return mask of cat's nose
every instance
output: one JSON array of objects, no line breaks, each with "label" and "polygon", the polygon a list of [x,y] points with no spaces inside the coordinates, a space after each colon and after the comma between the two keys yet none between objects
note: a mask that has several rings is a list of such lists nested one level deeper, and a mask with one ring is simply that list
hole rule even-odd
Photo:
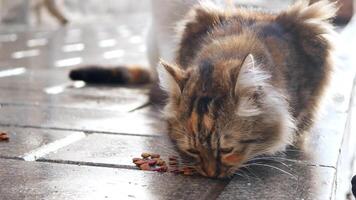
[{"label": "cat's nose", "polygon": [[215,170],[207,170],[207,176],[210,177],[215,177],[216,173],[215,174]]},{"label": "cat's nose", "polygon": [[208,177],[216,177],[216,169],[214,165],[211,164],[209,165],[205,168],[205,172]]}]

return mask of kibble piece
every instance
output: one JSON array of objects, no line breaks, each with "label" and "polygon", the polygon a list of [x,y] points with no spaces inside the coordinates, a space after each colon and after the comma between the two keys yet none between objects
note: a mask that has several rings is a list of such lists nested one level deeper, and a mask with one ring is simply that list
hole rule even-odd
[{"label": "kibble piece", "polygon": [[143,153],[141,154],[142,158],[147,158],[151,156],[150,153]]},{"label": "kibble piece", "polygon": [[171,169],[170,172],[172,173],[179,174],[180,172],[180,170],[178,169]]},{"label": "kibble piece", "polygon": [[169,159],[170,161],[174,161],[178,160],[178,157],[176,156],[170,156]]},{"label": "kibble piece", "polygon": [[170,160],[169,163],[170,166],[174,166],[178,165],[178,162],[176,161]]},{"label": "kibble piece", "polygon": [[9,139],[9,137],[6,133],[0,132],[0,141],[8,141]]},{"label": "kibble piece", "polygon": [[157,168],[158,170],[156,171],[161,172],[167,172],[168,168],[167,166],[159,166],[161,167]]},{"label": "kibble piece", "polygon": [[139,166],[141,170],[143,170],[147,171],[151,169],[148,163],[145,163]]},{"label": "kibble piece", "polygon": [[155,165],[157,162],[156,160],[152,159],[150,160],[148,160],[147,163],[151,166]]},{"label": "kibble piece", "polygon": [[162,166],[155,168],[151,169],[151,171],[163,172],[167,172],[168,168],[167,166]]},{"label": "kibble piece", "polygon": [[139,160],[133,163],[136,164],[138,166],[143,165],[141,164],[145,164],[148,162],[145,160],[141,160],[143,159]]},{"label": "kibble piece", "polygon": [[185,167],[182,169],[182,173],[185,175],[193,175],[194,171],[194,169],[189,167]]},{"label": "kibble piece", "polygon": [[161,159],[157,159],[156,165],[157,164],[158,166],[162,166],[167,164],[166,163],[165,161]]},{"label": "kibble piece", "polygon": [[188,171],[190,170],[187,171],[183,171],[183,175],[184,175],[188,176],[193,175],[192,171]]},{"label": "kibble piece", "polygon": [[160,154],[151,154],[151,158],[153,159],[154,158],[160,158]]}]

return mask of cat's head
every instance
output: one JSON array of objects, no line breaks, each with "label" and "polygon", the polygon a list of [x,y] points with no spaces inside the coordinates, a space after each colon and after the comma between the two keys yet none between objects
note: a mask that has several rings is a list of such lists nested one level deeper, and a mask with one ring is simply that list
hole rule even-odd
[{"label": "cat's head", "polygon": [[291,142],[293,124],[288,109],[288,105],[282,92],[271,84],[271,74],[263,70],[263,64],[255,60],[253,56],[250,54],[243,59],[238,59],[214,62],[207,60],[200,62],[195,66],[184,70],[178,66],[162,62],[158,70],[161,88],[167,92],[169,97],[164,113],[168,123],[170,136],[182,153],[190,158],[197,171],[204,176],[221,178],[233,175],[245,162],[258,155],[265,154],[271,154],[284,149]]}]

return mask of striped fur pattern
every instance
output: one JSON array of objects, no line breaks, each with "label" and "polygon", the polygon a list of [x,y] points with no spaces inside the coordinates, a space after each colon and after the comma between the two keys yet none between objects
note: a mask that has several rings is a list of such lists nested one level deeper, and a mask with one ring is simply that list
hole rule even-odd
[{"label": "striped fur pattern", "polygon": [[169,96],[164,112],[169,125],[169,134],[182,153],[190,158],[199,173],[209,177],[225,177],[230,176],[247,161],[258,155],[275,153],[284,150],[286,146],[292,144],[295,135],[309,129],[312,123],[318,104],[329,79],[331,68],[330,57],[332,46],[327,36],[331,34],[332,27],[329,21],[336,12],[335,4],[327,1],[320,1],[311,5],[306,1],[299,1],[287,10],[277,14],[242,8],[231,9],[227,11],[205,4],[196,6],[187,16],[180,25],[180,43],[177,52],[176,64],[170,64],[162,61],[158,70],[161,87]]}]

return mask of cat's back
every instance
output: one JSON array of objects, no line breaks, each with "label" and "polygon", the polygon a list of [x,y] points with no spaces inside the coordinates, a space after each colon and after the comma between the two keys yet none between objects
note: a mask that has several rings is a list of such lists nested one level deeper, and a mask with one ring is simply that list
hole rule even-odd
[{"label": "cat's back", "polygon": [[332,26],[329,21],[336,13],[336,4],[323,0],[311,5],[306,1],[298,1],[286,10],[275,14],[253,9],[242,8],[231,10],[223,10],[212,7],[198,6],[192,10],[185,21],[177,54],[177,63],[185,69],[206,58],[215,59],[240,59],[252,52],[255,57],[266,60],[259,61],[269,67],[269,71],[282,82],[280,86],[288,96],[293,117],[297,119],[298,130],[306,130],[315,116],[315,110],[318,105],[330,75],[332,62],[330,61],[332,49],[332,44],[327,36],[332,32]]}]

